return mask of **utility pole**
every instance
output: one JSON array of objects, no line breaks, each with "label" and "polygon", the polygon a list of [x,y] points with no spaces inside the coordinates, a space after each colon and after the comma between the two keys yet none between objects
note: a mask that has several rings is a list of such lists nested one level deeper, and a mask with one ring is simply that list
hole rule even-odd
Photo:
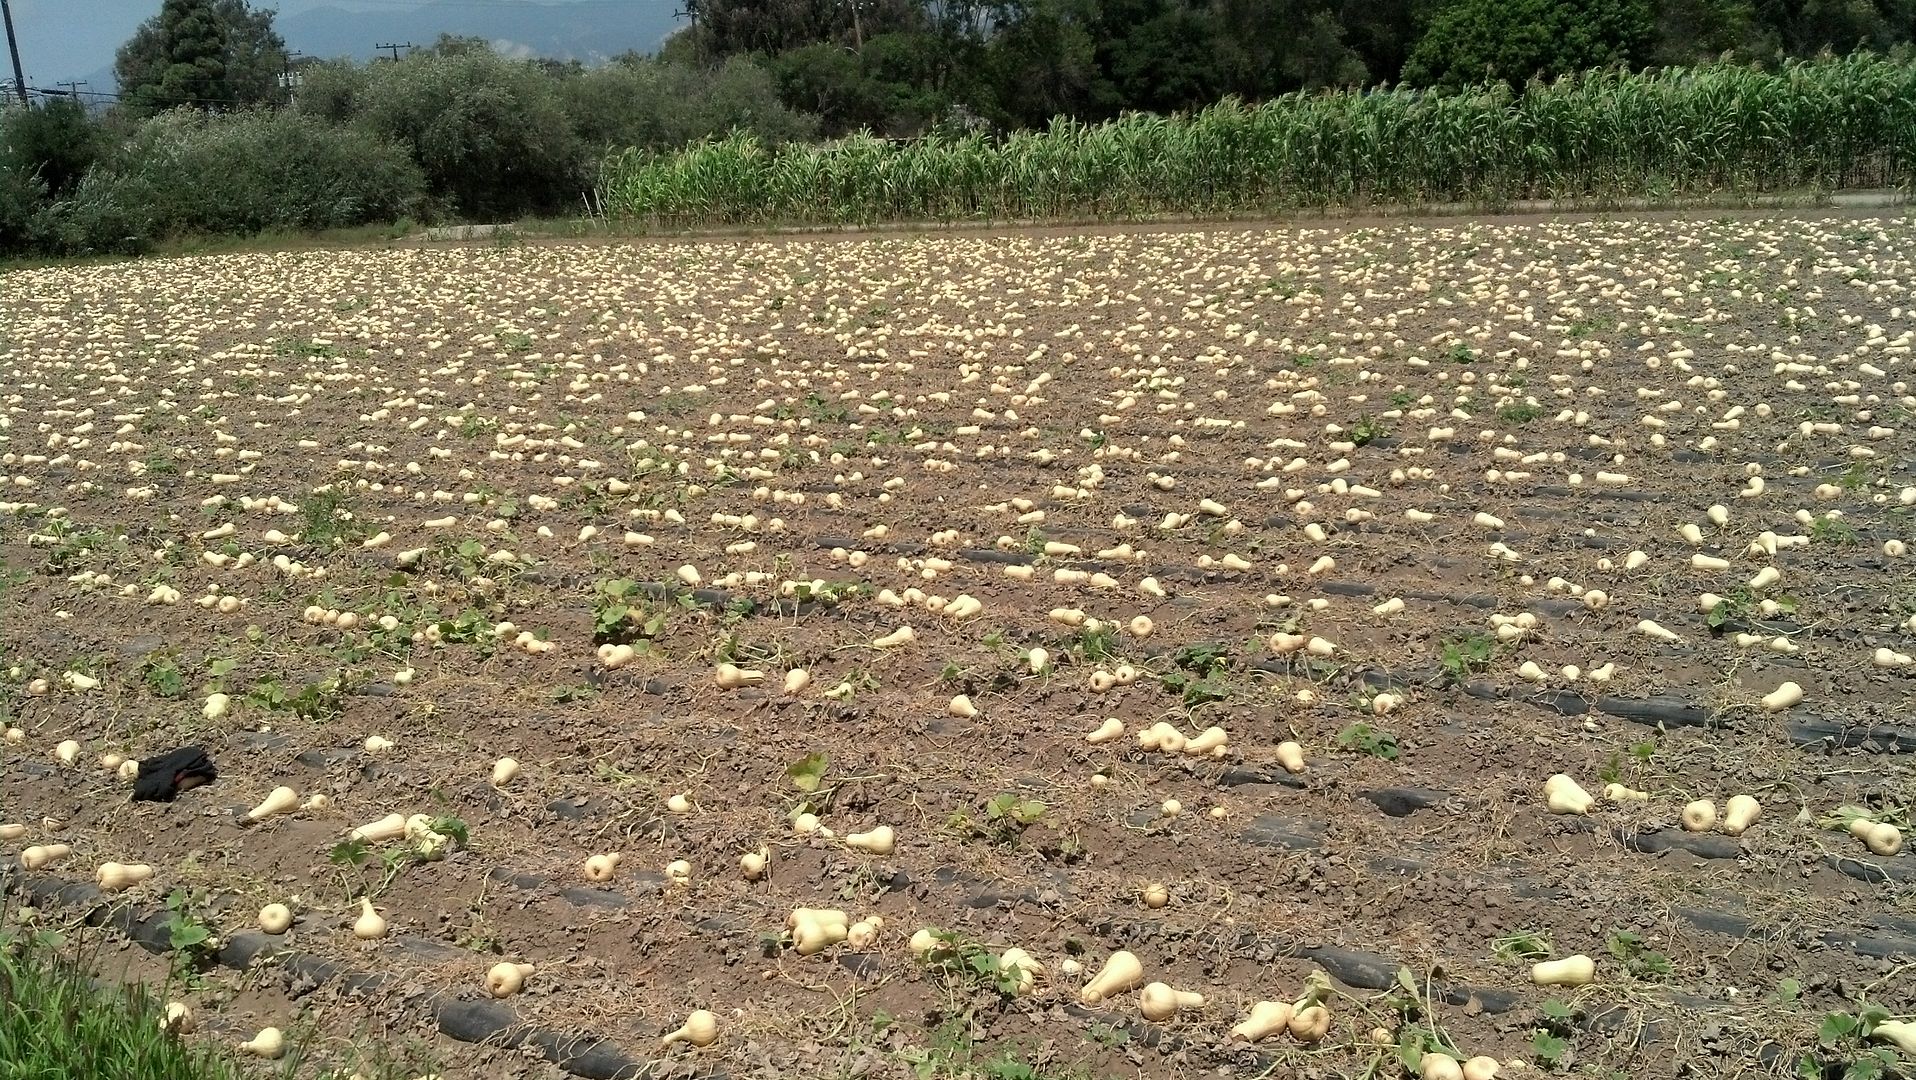
[{"label": "utility pole", "polygon": [[374,46],[376,51],[386,50],[391,52],[391,60],[395,62],[399,59],[398,50],[402,48],[406,49],[409,54],[416,46],[412,43],[379,43]]},{"label": "utility pole", "polygon": [[28,95],[10,11],[8,0],[0,0],[0,21],[4,23],[14,75],[14,85],[17,92],[20,104],[24,106],[28,104]]},{"label": "utility pole", "polygon": [[292,103],[297,91],[303,84],[303,73],[296,62],[307,55],[302,52],[295,51],[287,54],[285,66],[277,81],[280,89],[286,94],[288,104]]},{"label": "utility pole", "polygon": [[56,85],[67,88],[68,94],[75,102],[79,102],[81,94],[80,88],[90,86],[90,82],[85,80],[67,80],[57,82]]}]

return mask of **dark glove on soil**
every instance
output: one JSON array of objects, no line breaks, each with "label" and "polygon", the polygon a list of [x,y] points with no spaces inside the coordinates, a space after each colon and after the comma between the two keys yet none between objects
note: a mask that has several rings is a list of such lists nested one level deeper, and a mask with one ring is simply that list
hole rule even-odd
[{"label": "dark glove on soil", "polygon": [[178,749],[141,761],[132,797],[133,801],[152,801],[171,802],[182,792],[213,782],[218,776],[213,762],[197,745]]}]

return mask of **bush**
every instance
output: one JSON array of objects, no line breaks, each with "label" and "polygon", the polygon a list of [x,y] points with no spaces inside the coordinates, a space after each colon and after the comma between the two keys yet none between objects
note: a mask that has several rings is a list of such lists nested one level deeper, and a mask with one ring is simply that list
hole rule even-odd
[{"label": "bush", "polygon": [[462,49],[452,53],[432,52],[370,67],[350,100],[358,115],[354,126],[405,147],[435,194],[446,196],[461,215],[477,218],[513,217],[529,212],[575,209],[586,183],[585,154],[573,135],[559,96],[558,83],[533,63],[504,58],[484,49]]},{"label": "bush", "polygon": [[310,65],[302,69],[300,89],[294,100],[293,108],[300,114],[313,117],[334,125],[347,124],[357,117],[368,78],[367,69],[350,61],[328,61]]},{"label": "bush", "polygon": [[561,85],[566,111],[585,150],[595,158],[611,149],[630,147],[652,150],[678,149],[698,139],[735,130],[747,131],[772,146],[812,136],[817,128],[813,118],[788,108],[781,102],[770,73],[748,59],[734,57],[715,69],[644,59],[607,65],[564,80]]},{"label": "bush", "polygon": [[1649,0],[1458,0],[1442,9],[1413,50],[1402,72],[1403,81],[1414,86],[1439,86],[1453,90],[1489,81],[1504,81],[1515,87],[1534,77],[1548,78],[1618,64],[1632,65],[1641,60],[1656,28]]},{"label": "bush", "polygon": [[599,160],[613,148],[677,149],[697,139],[737,129],[775,145],[816,134],[815,120],[783,106],[769,73],[747,58],[734,58],[715,68],[635,57],[591,70],[502,58],[480,41],[450,38],[402,61],[365,66],[336,62],[309,66],[295,108],[300,114],[334,125],[347,125],[402,144],[426,177],[433,195],[462,217],[500,219],[528,213],[577,210],[580,193],[595,184]]},{"label": "bush", "polygon": [[36,215],[42,211],[45,194],[45,187],[34,174],[6,161],[0,155],[0,255],[27,252],[34,246],[31,240]]},{"label": "bush", "polygon": [[835,136],[863,129],[886,130],[884,110],[886,88],[866,77],[859,56],[834,45],[818,43],[787,51],[771,61],[781,97],[789,105],[819,115],[822,129]]},{"label": "bush", "polygon": [[70,101],[54,101],[26,109],[0,109],[0,253],[26,253],[43,247],[49,200],[71,192],[108,142],[104,128],[92,120],[82,106]]},{"label": "bush", "polygon": [[834,136],[862,130],[899,138],[920,134],[953,116],[959,96],[947,90],[965,75],[954,63],[950,49],[934,34],[904,31],[872,37],[857,54],[826,43],[790,50],[769,62],[783,100],[789,107],[816,114],[825,133]]},{"label": "bush", "polygon": [[26,109],[10,109],[0,112],[0,160],[37,174],[51,196],[60,197],[73,189],[88,168],[111,142],[104,126],[93,119],[83,105],[71,100],[54,100]]},{"label": "bush", "polygon": [[424,193],[424,179],[398,146],[290,113],[260,111],[213,117],[180,110],[149,121],[84,177],[69,198],[56,204],[58,247],[74,253],[138,250],[156,239],[193,233],[248,235],[270,230],[307,231],[394,220],[415,210]]}]

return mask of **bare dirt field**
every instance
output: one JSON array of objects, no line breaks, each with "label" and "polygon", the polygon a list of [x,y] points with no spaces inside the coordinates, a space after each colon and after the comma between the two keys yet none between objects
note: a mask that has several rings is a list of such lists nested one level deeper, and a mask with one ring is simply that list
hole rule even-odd
[{"label": "bare dirt field", "polygon": [[[751,242],[555,245],[237,255],[17,272],[0,277],[0,810],[12,925],[59,933],[101,970],[151,980],[195,1013],[194,1038],[236,1043],[276,1025],[290,1048],[261,1075],[916,1077],[1431,1076],[1522,1076],[1878,1076],[1916,1001],[1916,861],[1900,847],[1915,792],[1916,571],[1916,389],[1916,220],[1742,216]],[[169,802],[130,802],[132,761],[199,745],[220,777]],[[291,928],[263,931],[266,904],[287,905]]]}]

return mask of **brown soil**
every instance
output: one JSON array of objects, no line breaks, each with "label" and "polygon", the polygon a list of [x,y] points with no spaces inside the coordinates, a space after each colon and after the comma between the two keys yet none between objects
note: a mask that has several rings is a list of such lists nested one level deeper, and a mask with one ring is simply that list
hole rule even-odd
[{"label": "brown soil", "polygon": [[[1795,1068],[1825,1012],[1916,1011],[1910,856],[1879,858],[1821,821],[1847,803],[1908,825],[1911,672],[1872,666],[1873,650],[1915,651],[1916,575],[1884,542],[1910,540],[1912,223],[1839,215],[1424,224],[233,255],[0,276],[2,708],[25,740],[5,748],[0,818],[76,853],[47,872],[82,880],[104,859],[157,868],[128,898],[151,909],[175,893],[192,916],[231,936],[274,900],[302,912],[287,946],[389,980],[361,996],[270,962],[166,990],[202,1011],[201,1038],[243,1039],[268,1022],[301,1034],[305,1069],[551,1076],[534,1051],[469,1046],[432,1031],[430,994],[479,999],[486,967],[508,957],[538,969],[511,1005],[528,1025],[606,1036],[642,1059],[696,1007],[720,1014],[722,1041],[670,1066],[744,1076],[1399,1075],[1396,1041],[1434,1022],[1463,1053],[1552,1064],[1595,1076],[1727,1075]],[[393,811],[459,818],[470,842],[440,862],[339,865],[345,831]],[[924,926],[1035,955],[1048,971],[1024,997],[913,959],[906,941]],[[1082,1010],[1076,988],[1117,948],[1209,1006],[1161,1026],[1141,1022],[1134,993]],[[145,757],[184,743],[206,747],[222,777],[170,804],[131,803],[100,754]],[[1227,1033],[1257,999],[1293,1000],[1320,966],[1336,976],[1326,1041],[1235,1043]],[[778,936],[795,906],[884,917],[875,945],[799,957]],[[890,824],[898,847],[882,858],[792,830],[794,762],[824,755],[823,824],[839,836]],[[1764,818],[1739,839],[1675,828],[1686,801],[1758,796]],[[1547,812],[1541,785],[1561,770],[1595,793],[1612,779],[1652,795],[1573,818]],[[1580,990],[1532,986],[1517,945],[1596,957],[1597,982]],[[1222,757],[1144,752],[1134,736],[1157,721],[1230,734]],[[333,805],[246,827],[236,815],[282,784]],[[164,981],[168,963],[74,931],[104,968]],[[1443,661],[1524,611],[1538,627],[1474,665]],[[1270,636],[1295,631],[1337,644],[1327,662],[1273,655]],[[348,929],[368,889],[393,935],[364,945]],[[1731,570],[1697,569],[1677,526],[1694,521]],[[595,631],[644,646],[616,671],[595,656]],[[910,588],[984,605],[960,621],[905,595]],[[720,689],[718,662],[765,670],[762,686]],[[1744,550],[1764,530],[1811,541],[1754,559]],[[585,882],[587,856],[623,852],[617,881]],[[1301,742],[1309,768],[1294,778],[1276,765],[1280,740]],[[1806,698],[1780,714],[1754,704],[1786,680]],[[1048,616],[1062,607],[1113,625],[1090,635]],[[358,614],[353,630],[303,619],[311,606]],[[738,856],[764,847],[770,878],[746,882]],[[1115,587],[1058,583],[1059,569],[1109,573]],[[1793,641],[1792,655],[1736,643],[1738,632]],[[1141,677],[1100,693],[1091,681],[1128,663]],[[1000,795],[1022,802],[1029,825],[992,818]],[[524,774],[496,791],[487,775],[508,754]],[[1127,725],[1117,743],[1083,740],[1107,716]],[[1664,645],[1632,630],[1647,618],[1682,636]],[[200,710],[215,687],[236,701],[217,721]],[[634,583],[622,622],[603,594],[620,583]],[[885,650],[870,642],[908,623],[916,640]],[[1607,685],[1560,674],[1613,662]],[[1712,627],[1696,596],[1731,597]],[[1738,590],[1773,561],[1780,584]],[[1611,597],[1595,609],[1551,579]],[[1650,723],[1616,715],[1655,697]],[[1768,487],[1740,499],[1751,465]]]}]

